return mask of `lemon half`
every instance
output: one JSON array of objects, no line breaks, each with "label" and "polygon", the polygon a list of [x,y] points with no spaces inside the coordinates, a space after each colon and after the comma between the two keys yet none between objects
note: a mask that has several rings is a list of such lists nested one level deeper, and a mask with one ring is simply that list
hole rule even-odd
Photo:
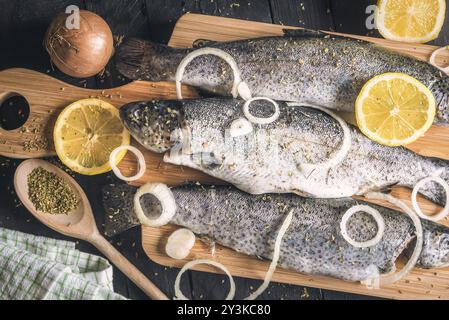
[{"label": "lemon half", "polygon": [[401,41],[417,43],[425,43],[437,38],[443,26],[445,20],[446,4],[445,0],[379,0],[376,15],[376,25],[383,37],[387,39]]},{"label": "lemon half", "polygon": [[400,73],[387,73],[375,77],[366,83],[362,89],[356,101],[356,115],[357,123],[361,131],[372,140],[387,146],[398,146],[410,144],[425,134],[426,131],[431,127],[435,117],[436,109],[436,102],[434,97],[430,90],[423,84],[414,78],[408,75]]},{"label": "lemon half", "polygon": [[[118,109],[106,102],[98,99],[84,99],[73,103],[65,108],[59,116],[56,122],[54,130],[54,139],[56,152],[61,161],[68,167],[74,171],[86,175],[96,175],[110,171],[109,156],[114,149],[122,145],[130,145],[130,136],[120,120]],[[119,163],[126,153],[126,149],[123,152],[119,153],[116,159],[116,164]]]}]

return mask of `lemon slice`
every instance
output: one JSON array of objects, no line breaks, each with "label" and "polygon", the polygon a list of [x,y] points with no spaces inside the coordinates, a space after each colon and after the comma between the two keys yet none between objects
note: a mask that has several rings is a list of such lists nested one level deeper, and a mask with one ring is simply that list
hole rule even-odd
[{"label": "lemon slice", "polygon": [[[54,130],[54,137],[56,153],[62,162],[68,167],[74,171],[86,175],[95,175],[107,172],[111,170],[109,159],[110,153],[116,148],[122,145],[129,145],[130,141],[130,136],[120,120],[118,109],[108,103],[98,99],[84,99],[73,103],[64,109],[57,119]],[[126,149],[117,155],[116,160],[117,165],[126,153]]]},{"label": "lemon slice", "polygon": [[372,140],[387,146],[397,146],[410,144],[425,134],[425,133],[431,126],[434,120],[436,109],[436,102],[434,97],[430,90],[424,85],[413,77],[400,73],[387,73],[375,77],[366,83],[362,89],[356,101],[356,115],[357,123],[361,131]]},{"label": "lemon slice", "polygon": [[376,12],[376,24],[382,36],[387,39],[401,41],[417,43],[425,43],[437,38],[443,26],[445,19],[446,4],[445,0],[378,0],[378,8]]}]

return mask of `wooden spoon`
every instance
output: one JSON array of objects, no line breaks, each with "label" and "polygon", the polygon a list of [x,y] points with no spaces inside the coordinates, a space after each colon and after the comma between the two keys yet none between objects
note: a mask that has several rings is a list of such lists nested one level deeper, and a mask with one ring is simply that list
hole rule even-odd
[{"label": "wooden spoon", "polygon": [[[40,221],[52,229],[65,235],[87,241],[93,245],[101,252],[117,267],[152,299],[159,300],[168,300],[168,297],[162,292],[133,265],[119,252],[100,234],[96,225],[90,204],[84,192],[77,182],[72,177],[62,170],[46,161],[35,159],[30,159],[21,163],[15,172],[14,181],[15,190],[19,198],[27,209]],[[61,177],[70,185],[74,193],[79,197],[80,202],[76,210],[66,215],[64,214],[56,215],[49,214],[37,210],[29,198],[27,178],[31,170],[40,167]]]}]

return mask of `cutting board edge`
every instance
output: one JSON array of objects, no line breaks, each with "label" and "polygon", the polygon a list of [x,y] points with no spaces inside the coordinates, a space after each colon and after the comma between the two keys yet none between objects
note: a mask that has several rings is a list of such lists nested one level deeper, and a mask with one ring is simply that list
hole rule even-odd
[{"label": "cutting board edge", "polygon": [[[395,285],[379,289],[369,289],[363,285],[355,282],[351,282],[320,275],[309,275],[278,267],[274,273],[272,282],[286,284],[303,286],[328,290],[357,294],[367,296],[398,300],[425,299],[431,299],[437,294],[402,292],[400,288],[395,287]],[[183,260],[178,261],[169,257],[162,253],[160,247],[164,244],[160,241],[166,241],[163,238],[166,231],[162,231],[159,235],[158,243],[151,242],[151,248],[143,246],[144,252],[151,261],[165,267],[181,269],[185,263],[194,260],[190,256]],[[234,276],[258,280],[263,280],[265,275],[255,272],[243,274],[235,271],[231,265],[229,272]],[[209,266],[198,265],[191,268],[191,270],[214,274],[224,274],[219,270]],[[268,271],[269,261],[266,260],[262,261],[252,257],[247,256],[246,259],[250,259],[250,261],[258,264],[263,263]],[[146,238],[145,233],[153,232],[155,228],[147,227],[142,225],[141,229],[142,239]],[[175,230],[182,227],[172,225],[168,225],[161,228],[167,228],[171,230]],[[200,259],[211,259],[220,262],[221,258],[207,257],[200,256]],[[446,296],[441,295],[439,299],[444,300],[449,300],[449,290]],[[216,246],[229,252],[234,250],[218,245]],[[237,253],[238,256],[245,256]],[[286,280],[285,277],[292,277]]]}]

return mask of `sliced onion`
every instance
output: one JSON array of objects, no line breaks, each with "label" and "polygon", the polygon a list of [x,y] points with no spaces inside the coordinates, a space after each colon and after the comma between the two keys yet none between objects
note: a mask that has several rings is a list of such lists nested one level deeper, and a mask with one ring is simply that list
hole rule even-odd
[{"label": "sliced onion", "polygon": [[448,50],[448,46],[447,46],[436,49],[431,55],[429,61],[429,63],[442,71],[446,73],[449,73],[449,66],[447,67],[440,67],[436,62],[436,58],[439,53],[444,50]]},{"label": "sliced onion", "polygon": [[278,263],[279,258],[280,254],[281,244],[283,238],[286,232],[292,221],[293,215],[293,210],[291,210],[285,219],[278,233],[275,243],[272,261],[266,274],[264,281],[260,287],[254,292],[248,296],[245,300],[254,300],[265,291],[269,284],[272,278],[274,272]]},{"label": "sliced onion", "polygon": [[[357,248],[363,248],[375,246],[376,244],[380,242],[383,236],[385,227],[385,222],[383,218],[380,214],[378,210],[366,205],[357,205],[348,209],[343,216],[340,223],[341,233],[344,239],[353,246]],[[358,212],[364,212],[372,216],[376,222],[378,227],[377,233],[375,237],[367,241],[361,242],[356,241],[350,237],[347,231],[347,223],[351,216]]]},{"label": "sliced onion", "polygon": [[[110,155],[109,160],[110,165],[115,175],[121,180],[129,182],[137,180],[141,178],[144,174],[146,170],[146,163],[143,155],[141,151],[133,146],[127,145],[122,145],[113,150]],[[131,152],[135,155],[138,160],[138,173],[131,177],[127,177],[122,174],[116,165],[116,158],[118,154],[123,150],[127,150]]]},{"label": "sliced onion", "polygon": [[173,232],[168,238],[166,246],[165,245],[165,250],[168,256],[174,259],[181,260],[186,258],[189,254],[195,243],[196,238],[194,233],[188,229],[182,228]]},{"label": "sliced onion", "polygon": [[244,81],[240,82],[237,88],[238,95],[244,100],[248,100],[251,99],[252,95],[250,90],[248,86]]},{"label": "sliced onion", "polygon": [[191,261],[184,265],[176,277],[174,289],[175,289],[175,299],[180,300],[189,300],[182,292],[180,288],[180,284],[182,275],[188,270],[194,266],[201,264],[211,265],[224,271],[228,277],[230,282],[230,289],[228,294],[225,300],[232,300],[235,295],[235,284],[234,280],[232,276],[226,267],[220,263],[212,260],[202,259],[198,259],[200,260],[195,260]]},{"label": "sliced onion", "polygon": [[308,107],[319,110],[327,114],[333,118],[339,123],[342,128],[344,134],[342,143],[340,148],[333,157],[324,162],[316,164],[300,164],[302,170],[307,171],[312,171],[318,169],[325,170],[336,166],[342,162],[345,158],[349,152],[352,144],[352,138],[350,130],[348,124],[340,117],[331,111],[319,106],[314,105],[306,103],[296,102],[290,102],[286,105],[296,107],[303,106]]},{"label": "sliced onion", "polygon": [[[438,177],[428,177],[423,179],[416,184],[412,192],[412,197],[411,195],[412,203],[413,207],[416,212],[418,216],[424,219],[436,222],[446,217],[449,213],[449,185],[442,178]],[[429,216],[424,214],[420,208],[417,199],[417,194],[422,186],[430,182],[434,182],[440,184],[444,188],[446,196],[446,203],[444,209],[436,215]]]},{"label": "sliced onion", "polygon": [[251,123],[252,122],[250,122],[244,118],[240,118],[233,121],[230,126],[229,132],[230,136],[234,138],[237,137],[241,136],[246,135],[253,131],[253,127]]},{"label": "sliced onion", "polygon": [[[278,103],[273,100],[269,98],[263,97],[254,97],[248,100],[247,100],[243,106],[243,112],[246,118],[251,122],[255,124],[269,124],[275,121],[279,118],[280,114],[280,111]],[[249,110],[249,107],[252,102],[259,100],[264,100],[269,102],[273,105],[275,109],[273,115],[269,117],[265,118],[256,117],[251,114]]]},{"label": "sliced onion", "polygon": [[398,281],[408,274],[412,270],[416,264],[418,260],[422,250],[423,242],[423,231],[421,222],[419,218],[415,212],[401,201],[397,199],[390,195],[377,192],[372,192],[365,195],[365,197],[369,199],[382,200],[387,201],[403,210],[411,219],[415,227],[416,238],[416,242],[414,250],[412,255],[405,266],[398,272],[382,275],[375,277],[369,278],[361,282],[363,284],[370,288],[379,288],[384,285],[392,284]]},{"label": "sliced onion", "polygon": [[176,84],[176,91],[178,99],[183,99],[181,89],[181,82],[187,66],[191,61],[200,56],[205,55],[213,55],[219,57],[228,63],[231,68],[233,72],[234,78],[233,86],[231,92],[233,97],[237,98],[240,93],[247,98],[250,94],[248,86],[242,81],[239,69],[236,62],[232,56],[226,52],[220,49],[206,47],[194,51],[186,55],[181,61],[177,69],[175,78]]},{"label": "sliced onion", "polygon": [[[176,213],[177,208],[174,196],[170,189],[164,184],[158,183],[147,183],[139,188],[134,196],[134,210],[140,222],[145,225],[152,227],[159,227],[164,225],[170,222],[173,217]],[[162,208],[162,212],[160,216],[156,218],[152,218],[147,216],[142,209],[140,199],[144,194],[151,194],[157,198],[160,202]]]}]

